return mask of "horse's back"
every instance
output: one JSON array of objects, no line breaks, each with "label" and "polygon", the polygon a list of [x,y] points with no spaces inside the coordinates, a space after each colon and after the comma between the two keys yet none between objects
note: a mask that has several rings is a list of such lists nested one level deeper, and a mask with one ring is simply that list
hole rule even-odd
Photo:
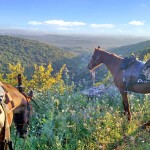
[{"label": "horse's back", "polygon": [[7,94],[8,92],[12,100],[18,101],[22,100],[21,101],[23,100],[26,101],[24,95],[20,93],[17,89],[10,85],[5,83],[4,82],[2,87],[6,90],[5,91]]},{"label": "horse's back", "polygon": [[[25,106],[25,108],[27,104],[26,97],[15,88],[12,86],[8,84],[4,83],[0,86],[2,86],[6,94],[6,100],[5,100],[7,104],[7,106],[9,109],[9,110],[13,109],[16,113],[20,111],[20,108],[20,107],[17,106]],[[11,121],[13,116],[12,113],[9,113],[10,123]],[[23,109],[23,107],[21,108],[22,109]]]}]

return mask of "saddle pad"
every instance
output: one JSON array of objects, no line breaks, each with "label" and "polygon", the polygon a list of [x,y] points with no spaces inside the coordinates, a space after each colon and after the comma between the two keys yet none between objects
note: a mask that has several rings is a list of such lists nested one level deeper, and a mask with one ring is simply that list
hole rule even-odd
[{"label": "saddle pad", "polygon": [[142,71],[144,67],[144,63],[140,61],[137,61],[137,59],[134,63],[127,68],[123,70],[123,76],[124,82],[131,84],[136,83],[138,80],[140,76],[141,72]]},{"label": "saddle pad", "polygon": [[136,61],[136,58],[132,56],[130,57],[125,57],[122,61],[120,68],[122,70],[124,70]]},{"label": "saddle pad", "polygon": [[3,99],[5,95],[5,93],[4,89],[0,86],[0,104]]},{"label": "saddle pad", "polygon": [[150,82],[150,65],[149,67],[145,66],[143,69],[137,82],[140,83],[146,83]]}]

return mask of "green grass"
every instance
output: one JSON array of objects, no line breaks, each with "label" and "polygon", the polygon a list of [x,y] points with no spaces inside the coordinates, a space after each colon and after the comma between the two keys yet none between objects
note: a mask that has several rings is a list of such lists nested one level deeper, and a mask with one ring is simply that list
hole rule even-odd
[{"label": "green grass", "polygon": [[[110,150],[114,149],[123,150],[146,150],[150,149],[150,139],[149,137],[150,131],[148,127],[145,131],[138,128],[143,123],[149,120],[150,112],[150,104],[149,102],[150,96],[146,95],[132,94],[129,95],[132,114],[132,121],[128,122],[126,116],[123,115],[122,101],[119,94],[115,93],[113,97],[110,98],[107,94],[98,99],[89,100],[84,97],[79,93],[67,93],[67,92],[63,95],[58,94],[48,91],[44,93],[37,94],[36,98],[36,102],[40,105],[40,109],[35,107],[32,119],[30,125],[29,134],[25,142],[25,149],[29,150],[99,150],[97,149]],[[16,150],[20,150],[23,144],[23,140],[17,138],[16,146]],[[13,135],[12,141],[15,140]]]}]

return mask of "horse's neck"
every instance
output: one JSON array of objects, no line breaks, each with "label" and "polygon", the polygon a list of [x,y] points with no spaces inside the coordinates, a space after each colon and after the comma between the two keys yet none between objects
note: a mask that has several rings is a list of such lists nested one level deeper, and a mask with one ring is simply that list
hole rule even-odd
[{"label": "horse's neck", "polygon": [[105,52],[103,55],[103,62],[106,66],[113,76],[114,77],[117,75],[120,69],[120,66],[122,58],[118,56],[111,53],[109,53]]},{"label": "horse's neck", "polygon": [[6,94],[7,92],[7,97],[10,102],[13,101],[12,104],[13,104],[12,108],[13,106],[12,110],[13,110],[19,106],[25,104],[25,97],[15,88],[7,84],[3,84],[3,88],[5,89],[6,92],[7,90]]}]

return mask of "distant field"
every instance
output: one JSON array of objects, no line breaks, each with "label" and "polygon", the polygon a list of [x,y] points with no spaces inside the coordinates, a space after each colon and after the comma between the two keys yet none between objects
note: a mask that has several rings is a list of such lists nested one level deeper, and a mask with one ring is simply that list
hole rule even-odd
[{"label": "distant field", "polygon": [[32,40],[35,40],[49,44],[51,44],[59,47],[68,48],[75,50],[74,48],[80,48],[84,50],[85,50],[85,48],[89,49],[99,46],[97,45],[101,45],[104,48],[108,49],[111,48],[123,46],[134,44],[144,41],[148,40],[150,39],[149,37],[145,37],[125,36],[115,36],[97,35],[78,35],[72,34],[74,35],[68,34],[55,34],[35,33],[27,31],[15,30],[4,30],[6,31],[0,30],[0,34],[3,35],[7,35],[20,37]]}]

